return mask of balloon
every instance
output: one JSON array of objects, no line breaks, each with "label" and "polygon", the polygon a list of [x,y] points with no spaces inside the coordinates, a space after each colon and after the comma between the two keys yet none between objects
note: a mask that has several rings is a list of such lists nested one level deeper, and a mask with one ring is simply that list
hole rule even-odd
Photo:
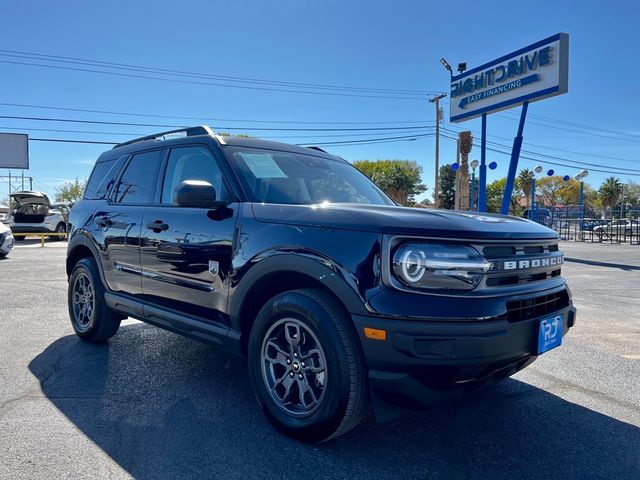
[{"label": "balloon", "polygon": [[497,168],[497,164],[494,160],[494,162],[489,163],[489,165],[488,165],[490,170],[495,170]]},{"label": "balloon", "polygon": [[549,176],[553,176],[555,172],[554,171],[553,169],[549,169],[547,172],[548,177]]},{"label": "balloon", "polygon": [[454,171],[455,171],[459,168],[459,164],[458,163],[454,163],[451,165],[451,169]]},{"label": "balloon", "polygon": [[563,182],[564,180],[565,182],[570,180],[570,176],[569,175],[565,175],[563,178]]}]

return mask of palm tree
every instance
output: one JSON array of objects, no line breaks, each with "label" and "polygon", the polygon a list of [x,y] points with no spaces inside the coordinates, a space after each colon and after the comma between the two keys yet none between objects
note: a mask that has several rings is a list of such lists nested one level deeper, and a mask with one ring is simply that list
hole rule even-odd
[{"label": "palm tree", "polygon": [[473,145],[473,138],[470,131],[464,131],[459,133],[459,145],[461,161],[458,171],[459,187],[459,206],[460,210],[469,210],[470,206],[470,187],[469,172],[468,157]]},{"label": "palm tree", "polygon": [[520,171],[516,180],[518,187],[524,192],[527,208],[530,208],[531,193],[532,185],[535,174],[534,172],[530,170],[525,168]]},{"label": "palm tree", "polygon": [[618,178],[612,176],[607,178],[601,185],[598,191],[601,198],[602,205],[606,208],[612,208],[617,202],[619,198],[623,191],[623,185]]}]

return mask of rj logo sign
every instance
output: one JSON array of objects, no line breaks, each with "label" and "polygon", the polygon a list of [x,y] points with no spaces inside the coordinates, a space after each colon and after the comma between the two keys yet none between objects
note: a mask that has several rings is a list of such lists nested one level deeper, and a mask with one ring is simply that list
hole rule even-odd
[{"label": "rj logo sign", "polygon": [[457,76],[452,77],[451,90],[451,122],[458,122],[474,118],[480,115],[517,106],[526,100],[531,102],[568,92],[568,34],[558,34],[553,36]]}]

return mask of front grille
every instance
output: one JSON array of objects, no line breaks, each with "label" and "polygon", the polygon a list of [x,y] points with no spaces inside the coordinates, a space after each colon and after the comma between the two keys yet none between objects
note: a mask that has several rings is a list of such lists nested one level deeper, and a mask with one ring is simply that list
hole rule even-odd
[{"label": "front grille", "polygon": [[544,266],[540,265],[510,270],[500,267],[506,262],[512,262],[533,261],[537,262],[541,260],[559,256],[557,241],[550,242],[530,242],[518,244],[487,245],[480,247],[483,256],[492,262],[493,266],[486,276],[484,283],[484,287],[500,287],[527,284],[534,282],[541,282],[561,275],[561,267],[557,264]]},{"label": "front grille", "polygon": [[506,317],[509,322],[516,322],[541,317],[558,311],[569,306],[569,298],[566,289],[562,291],[529,299],[513,301],[507,302],[506,306],[507,310]]}]

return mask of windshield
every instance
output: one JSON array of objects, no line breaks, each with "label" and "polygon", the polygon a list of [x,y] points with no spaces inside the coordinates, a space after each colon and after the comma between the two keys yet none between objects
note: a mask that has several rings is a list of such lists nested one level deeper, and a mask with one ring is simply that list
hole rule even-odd
[{"label": "windshield", "polygon": [[352,203],[378,205],[393,205],[386,195],[380,190],[365,176],[346,162],[297,153],[249,148],[228,147],[234,166],[253,201],[265,203],[298,204],[310,204],[326,202],[337,203]]}]

